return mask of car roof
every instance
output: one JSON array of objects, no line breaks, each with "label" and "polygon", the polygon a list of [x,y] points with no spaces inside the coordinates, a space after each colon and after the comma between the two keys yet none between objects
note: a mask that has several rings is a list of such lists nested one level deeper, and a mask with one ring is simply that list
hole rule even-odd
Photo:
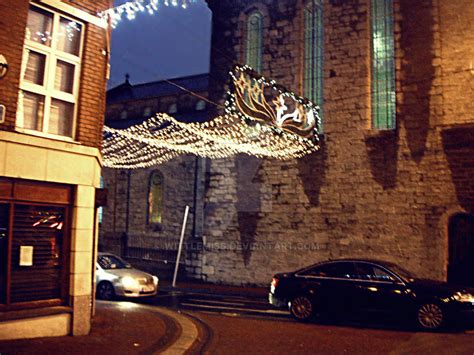
[{"label": "car roof", "polygon": [[396,264],[390,262],[376,259],[354,258],[340,258],[336,259],[330,259],[321,261],[308,266],[302,268],[296,271],[297,272],[301,271],[320,265],[328,263],[339,262],[362,262],[376,264],[380,265],[384,267],[389,267]]}]

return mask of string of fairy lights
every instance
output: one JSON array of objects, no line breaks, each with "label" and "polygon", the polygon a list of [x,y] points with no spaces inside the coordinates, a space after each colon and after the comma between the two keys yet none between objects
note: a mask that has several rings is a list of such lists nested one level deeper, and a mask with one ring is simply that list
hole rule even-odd
[{"label": "string of fairy lights", "polygon": [[129,20],[134,20],[138,13],[148,13],[152,15],[159,11],[160,7],[167,6],[180,7],[184,9],[188,8],[188,6],[196,2],[196,0],[133,0],[112,8],[103,11],[98,14],[100,18],[110,22],[111,28],[117,28],[118,24],[124,17]]},{"label": "string of fairy lights", "polygon": [[[242,153],[259,157],[275,158],[280,160],[300,158],[319,149],[317,136],[318,109],[316,105],[278,85],[273,81],[258,75],[248,66],[237,66],[231,74],[235,91],[229,91],[224,114],[206,122],[183,123],[164,113],[159,113],[140,124],[124,129],[117,129],[105,126],[103,147],[104,165],[110,168],[133,169],[149,167],[162,164],[180,155],[190,154],[213,159],[230,157]],[[270,104],[267,96],[271,98],[278,97],[282,100],[289,100],[288,104],[292,103],[298,108],[291,114],[282,115],[288,106],[282,105]],[[247,106],[245,111],[238,103]],[[262,106],[266,107],[264,111],[257,110]],[[305,131],[305,135],[301,135],[296,132]],[[271,92],[264,92],[265,88]],[[249,99],[252,95],[255,100]],[[307,117],[313,117],[313,121]]]},{"label": "string of fairy lights", "polygon": [[[105,126],[103,147],[104,165],[110,168],[136,169],[162,164],[182,154],[192,154],[209,158],[225,158],[241,153],[262,157],[269,157],[279,159],[287,159],[298,158],[318,150],[317,129],[320,123],[317,106],[260,75],[247,66],[238,66],[230,73],[234,86],[234,92],[228,91],[228,99],[225,104],[225,114],[203,123],[183,123],[164,113],[159,113],[143,123],[120,130]],[[99,13],[99,17],[108,22],[115,29],[122,19],[134,20],[139,12],[146,12],[153,16],[163,6],[170,6],[186,8],[197,0],[132,0]],[[273,91],[273,101],[267,102],[266,93],[268,89]],[[287,114],[287,99],[291,101],[295,110]]]}]

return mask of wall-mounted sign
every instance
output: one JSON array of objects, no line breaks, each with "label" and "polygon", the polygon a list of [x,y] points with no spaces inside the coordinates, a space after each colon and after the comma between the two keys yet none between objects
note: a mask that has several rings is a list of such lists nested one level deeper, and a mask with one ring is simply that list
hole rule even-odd
[{"label": "wall-mounted sign", "polygon": [[4,123],[5,122],[6,108],[5,106],[0,104],[0,124]]},{"label": "wall-mounted sign", "polygon": [[32,246],[20,246],[19,266],[32,266],[33,264],[33,255],[34,247]]},{"label": "wall-mounted sign", "polygon": [[6,76],[8,69],[8,63],[6,59],[3,55],[0,54],[0,79],[1,79]]}]

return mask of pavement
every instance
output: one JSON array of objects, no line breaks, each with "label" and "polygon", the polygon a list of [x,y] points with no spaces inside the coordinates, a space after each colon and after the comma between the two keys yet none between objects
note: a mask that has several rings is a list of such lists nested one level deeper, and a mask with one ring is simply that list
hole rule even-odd
[{"label": "pavement", "polygon": [[234,286],[214,284],[198,281],[177,281],[176,287],[172,287],[171,281],[164,280],[160,280],[160,290],[164,292],[181,292],[190,293],[194,292],[199,293],[217,294],[229,296],[241,296],[251,298],[262,298],[267,299],[268,297],[269,287],[245,286]]},{"label": "pavement", "polygon": [[[122,354],[156,354],[160,353],[169,354],[198,353],[206,340],[206,332],[201,322],[195,318],[177,311],[162,307],[150,306],[138,303],[125,301],[96,301],[96,314],[93,319],[90,335],[86,336],[71,337],[73,336],[4,341],[0,341],[0,354],[30,354],[34,353],[49,354],[67,353],[72,354],[101,354],[105,353]],[[236,287],[196,282],[180,282],[174,289],[168,281],[160,281],[160,291],[164,293],[181,292],[194,292],[214,294],[241,295],[258,298],[266,297],[268,290],[264,288],[254,287]]]}]

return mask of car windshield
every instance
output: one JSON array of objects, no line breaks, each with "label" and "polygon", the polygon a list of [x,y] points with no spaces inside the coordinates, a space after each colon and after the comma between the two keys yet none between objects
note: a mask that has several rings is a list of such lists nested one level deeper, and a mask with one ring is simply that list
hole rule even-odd
[{"label": "car windshield", "polygon": [[127,269],[131,268],[131,265],[125,261],[116,256],[110,255],[100,255],[98,258],[98,262],[101,268],[106,270],[115,269]]},{"label": "car windshield", "polygon": [[391,271],[395,273],[402,278],[407,281],[411,281],[416,278],[412,273],[397,265],[396,264],[388,263],[387,265]]}]

